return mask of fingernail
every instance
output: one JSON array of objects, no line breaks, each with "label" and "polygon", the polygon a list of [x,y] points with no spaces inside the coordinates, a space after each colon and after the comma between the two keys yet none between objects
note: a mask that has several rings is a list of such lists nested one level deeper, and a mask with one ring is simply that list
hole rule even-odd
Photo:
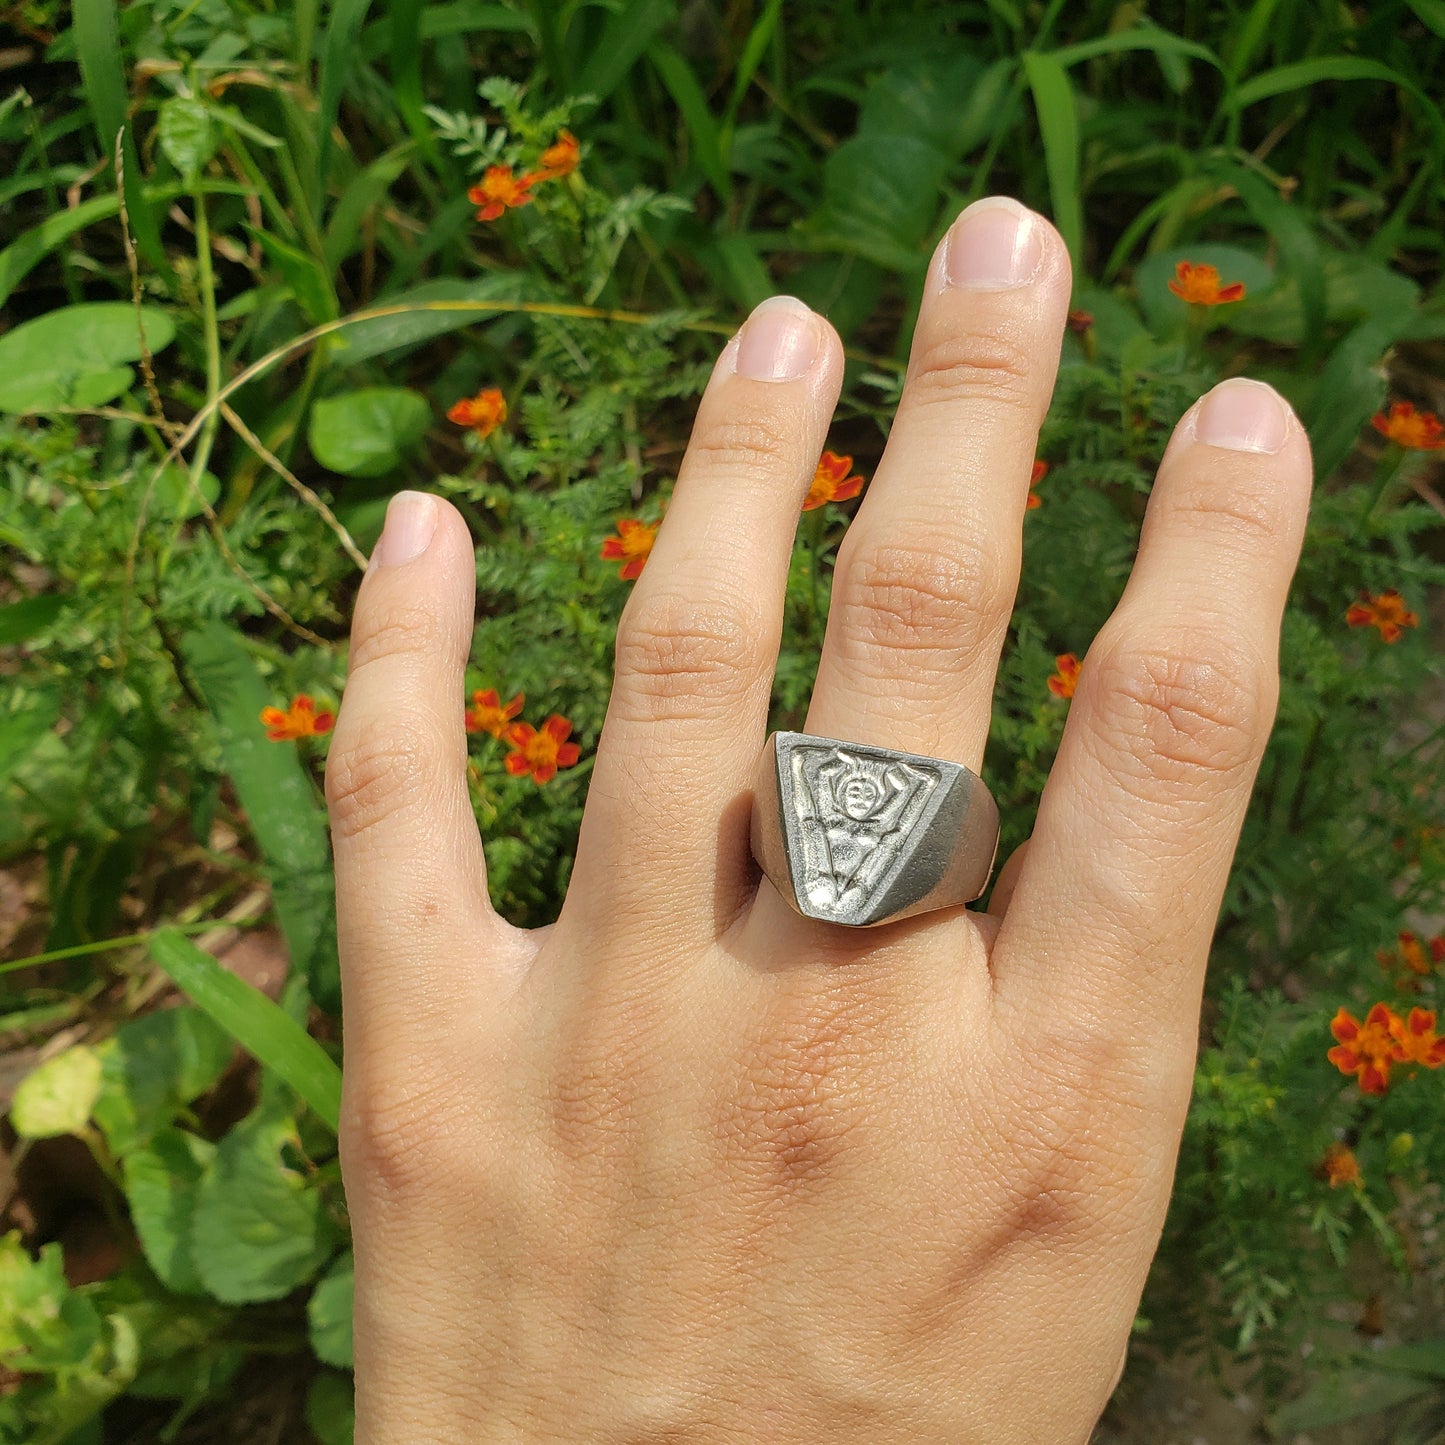
[{"label": "fingernail", "polygon": [[751,313],[742,330],[735,365],[737,374],[751,379],[769,381],[789,381],[799,379],[811,369],[820,351],[820,328],[814,313],[802,302],[790,296],[775,296],[764,301]]},{"label": "fingernail", "polygon": [[1037,273],[1043,254],[1042,234],[1033,213],[1017,202],[1007,197],[988,197],[972,203],[959,216],[948,234],[945,257],[945,276],[950,286],[989,290],[1010,289],[1027,283]]},{"label": "fingernail", "polygon": [[1268,454],[1278,453],[1287,438],[1290,414],[1287,405],[1271,386],[1242,377],[1221,382],[1202,399],[1197,412],[1194,427],[1197,440],[1223,449]]},{"label": "fingernail", "polygon": [[419,557],[429,546],[437,525],[438,509],[436,498],[429,494],[412,491],[403,491],[394,495],[388,506],[383,531],[371,559],[373,567],[405,564]]}]

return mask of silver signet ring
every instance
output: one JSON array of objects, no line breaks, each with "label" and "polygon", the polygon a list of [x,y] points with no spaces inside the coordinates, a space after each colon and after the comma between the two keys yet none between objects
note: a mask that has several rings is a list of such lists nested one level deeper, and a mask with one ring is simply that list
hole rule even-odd
[{"label": "silver signet ring", "polygon": [[999,838],[999,810],[979,776],[954,762],[797,732],[777,732],[767,738],[756,772],[750,843],[756,861],[784,899],[805,916],[851,926],[870,926],[975,900],[984,892],[992,871]]}]

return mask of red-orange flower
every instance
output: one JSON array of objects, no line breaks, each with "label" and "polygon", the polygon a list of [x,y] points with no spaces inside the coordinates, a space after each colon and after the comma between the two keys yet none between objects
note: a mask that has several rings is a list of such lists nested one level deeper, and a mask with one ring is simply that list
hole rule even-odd
[{"label": "red-orange flower", "polygon": [[839,502],[856,496],[864,485],[861,475],[848,476],[853,461],[852,457],[824,451],[817,466],[814,477],[802,506],[803,512],[814,510],[829,502]]},{"label": "red-orange flower", "polygon": [[515,776],[531,775],[537,784],[544,784],[554,777],[559,768],[567,768],[576,764],[580,755],[579,745],[567,741],[571,731],[572,724],[560,715],[551,714],[539,730],[524,722],[512,723],[507,730],[506,739],[514,750],[507,758],[505,765],[508,772]]},{"label": "red-orange flower", "polygon": [[509,724],[521,711],[524,701],[524,694],[520,691],[504,705],[496,689],[474,691],[472,700],[473,706],[465,710],[465,724],[467,732],[485,732],[501,740]]},{"label": "red-orange flower", "polygon": [[508,407],[501,391],[496,388],[487,388],[478,392],[474,397],[458,400],[447,412],[447,419],[458,425],[469,427],[483,440],[505,422],[508,414]]},{"label": "red-orange flower", "polygon": [[640,576],[655,542],[660,525],[633,518],[624,518],[617,521],[617,535],[605,538],[599,555],[606,560],[625,559],[619,573],[620,579],[631,580]]},{"label": "red-orange flower", "polygon": [[1030,482],[1030,489],[1026,503],[1026,510],[1036,509],[1042,505],[1042,498],[1033,490],[1046,475],[1050,469],[1050,463],[1039,458],[1033,464]]},{"label": "red-orange flower", "polygon": [[468,199],[478,207],[476,218],[482,221],[497,220],[508,208],[517,208],[532,202],[530,188],[540,177],[532,172],[517,176],[511,166],[494,165],[487,168],[482,180],[467,191]]},{"label": "red-orange flower", "polygon": [[1056,656],[1056,671],[1047,681],[1048,690],[1061,699],[1071,699],[1075,692],[1081,668],[1080,660],[1072,652]]},{"label": "red-orange flower", "polygon": [[1359,1186],[1364,1182],[1357,1158],[1347,1146],[1337,1141],[1329,1145],[1319,1167],[1322,1175],[1333,1189],[1349,1185]]},{"label": "red-orange flower", "polygon": [[1418,615],[1406,607],[1401,594],[1394,588],[1372,597],[1365,589],[1360,592],[1356,603],[1348,609],[1345,620],[1350,627],[1377,627],[1384,643],[1393,644],[1401,638],[1404,629],[1418,626]]},{"label": "red-orange flower", "polygon": [[272,741],[294,740],[327,734],[334,725],[334,714],[329,711],[316,712],[313,698],[306,695],[296,695],[287,710],[270,706],[263,708],[259,715],[260,721],[266,726],[268,739]]},{"label": "red-orange flower", "polygon": [[1435,966],[1445,960],[1445,935],[1437,935],[1424,942],[1410,930],[1402,930],[1398,935],[1398,955],[1400,960],[1412,973],[1422,976],[1428,976]]},{"label": "red-orange flower", "polygon": [[1084,335],[1095,326],[1095,318],[1092,312],[1082,309],[1072,309],[1067,313],[1066,324],[1068,329],[1076,334]]},{"label": "red-orange flower", "polygon": [[1221,285],[1219,270],[1213,265],[1182,260],[1176,264],[1175,277],[1167,283],[1169,291],[1192,305],[1211,306],[1238,301],[1246,295],[1245,283],[1237,282]]},{"label": "red-orange flower", "polygon": [[1339,1043],[1328,1051],[1327,1057],[1342,1073],[1355,1076],[1363,1093],[1381,1095],[1388,1089],[1391,1064],[1402,1060],[1401,1046],[1393,1031],[1403,1023],[1385,1003],[1381,1002],[1373,1006],[1361,1024],[1342,1005],[1331,1023],[1331,1033]]},{"label": "red-orange flower", "polygon": [[1445,1064],[1445,1039],[1436,1034],[1436,1011],[1414,1007],[1405,1020],[1394,1014],[1390,1020],[1390,1033],[1397,1046],[1397,1059],[1402,1062],[1414,1062],[1433,1070]]},{"label": "red-orange flower", "polygon": [[539,163],[540,168],[536,176],[536,180],[562,178],[576,170],[580,161],[580,148],[577,139],[567,129],[562,129],[554,143],[542,152]]},{"label": "red-orange flower", "polygon": [[1422,450],[1445,450],[1445,426],[1437,416],[1427,411],[1418,411],[1411,402],[1398,402],[1391,405],[1388,414],[1382,412],[1373,415],[1372,424],[1375,429],[1402,448]]}]

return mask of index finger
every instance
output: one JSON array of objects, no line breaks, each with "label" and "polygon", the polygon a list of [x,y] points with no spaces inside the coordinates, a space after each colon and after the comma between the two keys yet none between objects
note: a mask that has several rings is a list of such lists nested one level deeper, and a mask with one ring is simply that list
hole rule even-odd
[{"label": "index finger", "polygon": [[1087,1052],[1101,1038],[1126,1055],[1143,1050],[1153,1067],[1136,1058],[1127,1073],[1143,1082],[1174,1058],[1191,1070],[1195,1051],[1166,1045],[1194,1039],[1204,968],[1222,895],[1276,704],[1279,627],[1308,512],[1311,470],[1308,441],[1289,407],[1267,385],[1234,379],[1218,386],[1184,416],[1165,456],[1148,508],[1136,563],[1121,602],[1085,658],[1068,723],[994,953],[995,1000],[1006,1015],[1059,1029]]}]

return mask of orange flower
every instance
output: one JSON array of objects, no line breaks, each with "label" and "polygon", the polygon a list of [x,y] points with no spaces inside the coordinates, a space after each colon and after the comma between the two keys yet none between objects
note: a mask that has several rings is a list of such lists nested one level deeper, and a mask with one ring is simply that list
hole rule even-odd
[{"label": "orange flower", "polygon": [[483,440],[505,422],[508,414],[508,407],[501,391],[495,387],[480,390],[474,397],[459,400],[447,411],[447,419],[458,425],[469,427]]},{"label": "orange flower", "polygon": [[576,764],[580,755],[579,745],[567,741],[572,725],[567,719],[552,713],[538,730],[524,722],[512,723],[506,731],[506,739],[514,750],[507,758],[505,765],[508,772],[515,776],[531,775],[537,784],[544,784],[554,777],[559,768],[567,768]]},{"label": "orange flower", "polygon": [[1436,1034],[1436,1011],[1414,1007],[1404,1021],[1392,1014],[1389,1025],[1391,1035],[1397,1046],[1397,1057],[1400,1061],[1417,1063],[1433,1070],[1445,1064],[1445,1039]]},{"label": "orange flower", "polygon": [[1042,505],[1042,499],[1033,490],[1046,475],[1050,469],[1050,463],[1040,459],[1033,463],[1030,481],[1030,489],[1026,503],[1026,510],[1036,509]]},{"label": "orange flower", "polygon": [[497,689],[473,691],[473,706],[465,711],[465,724],[467,732],[486,732],[499,739],[503,737],[511,720],[521,712],[525,695],[520,691],[505,704],[501,704]]},{"label": "orange flower", "polygon": [[861,475],[847,476],[853,461],[852,456],[844,456],[828,451],[824,451],[815,471],[815,475],[802,506],[804,512],[819,508],[828,502],[839,502],[856,496],[864,485]]},{"label": "orange flower", "polygon": [[619,572],[619,578],[632,581],[641,574],[655,542],[659,525],[632,518],[624,518],[617,521],[617,535],[605,538],[599,555],[606,560],[626,559]]},{"label": "orange flower", "polygon": [[1170,291],[1191,305],[1211,306],[1238,301],[1246,295],[1245,283],[1235,282],[1221,286],[1219,270],[1213,265],[1180,260],[1176,265],[1175,278],[1167,283]]},{"label": "orange flower", "polygon": [[1056,672],[1047,681],[1048,690],[1060,699],[1071,699],[1075,692],[1082,664],[1074,653],[1067,653],[1056,657]]},{"label": "orange flower", "polygon": [[1334,1142],[1329,1145],[1320,1166],[1320,1172],[1333,1189],[1348,1185],[1358,1186],[1362,1184],[1362,1174],[1356,1157],[1350,1149],[1342,1143]]},{"label": "orange flower", "polygon": [[533,173],[515,175],[511,166],[494,165],[487,168],[481,182],[469,189],[467,193],[468,199],[479,208],[476,214],[477,220],[490,221],[497,219],[509,208],[518,208],[531,202],[530,188],[540,177]]},{"label": "orange flower", "polygon": [[1438,935],[1423,942],[1412,931],[1404,930],[1398,934],[1399,958],[1411,972],[1423,976],[1429,975],[1434,966],[1445,960],[1445,935]]},{"label": "orange flower", "polygon": [[580,162],[580,148],[577,139],[567,129],[561,129],[553,145],[543,151],[540,158],[540,169],[536,174],[536,180],[563,178],[577,169]]},{"label": "orange flower", "polygon": [[260,720],[266,727],[268,740],[283,741],[323,735],[329,732],[334,724],[334,714],[328,711],[316,712],[314,700],[308,695],[296,695],[287,710],[269,706],[262,709],[259,715]]},{"label": "orange flower", "polygon": [[1095,318],[1092,312],[1081,309],[1072,309],[1067,313],[1066,324],[1068,330],[1081,335],[1091,330],[1095,324]]},{"label": "orange flower", "polygon": [[1375,429],[1402,448],[1424,450],[1445,450],[1445,426],[1437,416],[1427,411],[1418,411],[1411,402],[1398,402],[1391,405],[1388,413],[1376,413],[1371,421]]},{"label": "orange flower", "polygon": [[1362,1093],[1381,1095],[1388,1089],[1391,1063],[1402,1061],[1404,1056],[1395,1034],[1396,1027],[1404,1024],[1385,1003],[1381,1002],[1373,1005],[1362,1025],[1342,1005],[1331,1023],[1331,1032],[1338,1044],[1327,1052],[1327,1058],[1344,1074],[1356,1076]]},{"label": "orange flower", "polygon": [[1393,644],[1401,638],[1404,629],[1418,627],[1418,615],[1406,608],[1401,594],[1394,588],[1372,597],[1365,589],[1360,591],[1357,602],[1348,609],[1345,620],[1350,627],[1377,627],[1384,643]]}]

